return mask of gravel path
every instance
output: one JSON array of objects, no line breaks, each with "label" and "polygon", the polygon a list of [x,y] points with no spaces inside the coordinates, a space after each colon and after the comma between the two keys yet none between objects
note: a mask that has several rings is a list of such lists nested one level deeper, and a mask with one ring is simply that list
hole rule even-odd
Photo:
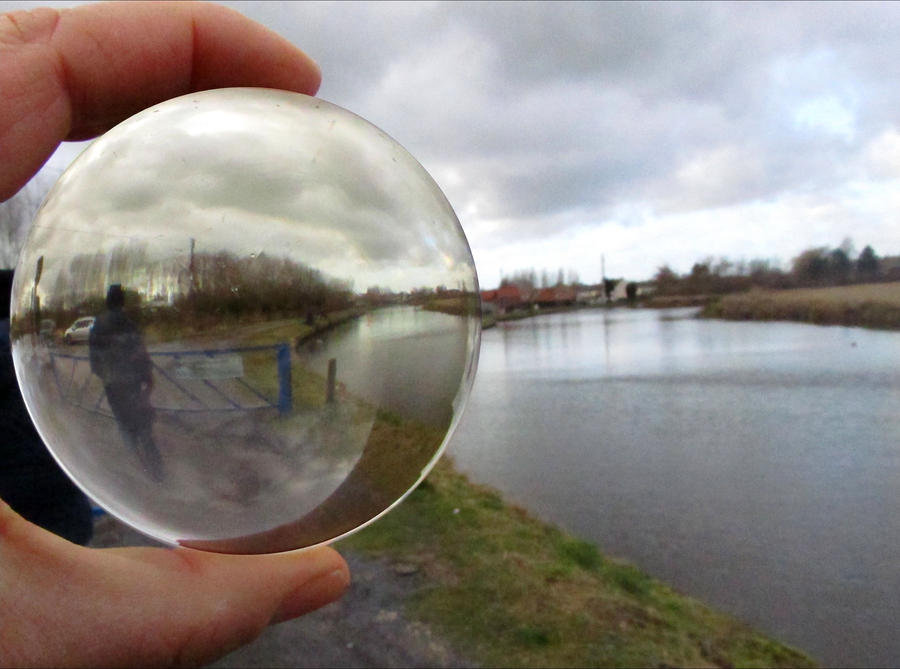
[{"label": "gravel path", "polygon": [[[402,602],[418,589],[427,586],[423,575],[405,565],[369,559],[341,550],[351,567],[352,586],[342,599],[309,615],[268,628],[257,640],[214,663],[212,667],[468,667],[475,666],[456,654],[423,624],[405,619]],[[157,544],[107,515],[102,515],[96,522],[93,547]]]}]

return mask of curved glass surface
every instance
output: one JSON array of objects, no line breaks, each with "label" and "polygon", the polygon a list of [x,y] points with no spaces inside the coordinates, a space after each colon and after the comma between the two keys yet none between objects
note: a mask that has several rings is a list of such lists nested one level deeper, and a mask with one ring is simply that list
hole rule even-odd
[{"label": "curved glass surface", "polygon": [[15,273],[11,334],[16,370],[26,403],[44,440],[68,474],[105,509],[144,533],[166,542],[222,552],[258,553],[298,549],[334,539],[371,521],[408,493],[436,461],[457,421],[473,380],[480,334],[480,308],[475,267],[465,236],[447,199],[422,166],[391,138],[360,117],[317,98],[266,89],[219,89],[173,99],[139,113],[95,141],[61,177],[38,212]]}]

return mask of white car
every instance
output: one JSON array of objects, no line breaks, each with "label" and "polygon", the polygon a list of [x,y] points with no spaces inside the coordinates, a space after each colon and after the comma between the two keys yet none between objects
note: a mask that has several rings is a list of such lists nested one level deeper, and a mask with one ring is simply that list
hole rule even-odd
[{"label": "white car", "polygon": [[89,338],[91,329],[95,321],[95,317],[83,317],[76,320],[64,333],[64,340],[66,344],[71,344],[81,342],[87,342]]}]

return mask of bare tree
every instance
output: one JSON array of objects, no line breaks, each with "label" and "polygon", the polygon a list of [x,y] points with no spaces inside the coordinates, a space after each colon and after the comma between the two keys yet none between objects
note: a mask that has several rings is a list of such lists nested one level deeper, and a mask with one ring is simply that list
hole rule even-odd
[{"label": "bare tree", "polygon": [[49,189],[59,174],[45,169],[37,175],[16,194],[11,198],[0,204],[0,268],[13,268],[15,264],[31,223],[40,205]]}]

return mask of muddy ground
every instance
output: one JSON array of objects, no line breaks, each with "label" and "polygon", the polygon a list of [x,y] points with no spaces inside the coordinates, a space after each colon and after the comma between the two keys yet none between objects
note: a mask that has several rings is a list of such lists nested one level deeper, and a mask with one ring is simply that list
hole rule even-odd
[{"label": "muddy ground", "polygon": [[[405,599],[427,584],[423,575],[404,565],[365,558],[341,549],[351,568],[352,584],[343,599],[302,618],[270,627],[255,641],[210,665],[221,668],[254,667],[470,667],[475,665],[456,653],[426,626],[407,618],[403,611]],[[104,515],[96,520],[93,546],[102,547],[156,544],[110,516]]]}]

